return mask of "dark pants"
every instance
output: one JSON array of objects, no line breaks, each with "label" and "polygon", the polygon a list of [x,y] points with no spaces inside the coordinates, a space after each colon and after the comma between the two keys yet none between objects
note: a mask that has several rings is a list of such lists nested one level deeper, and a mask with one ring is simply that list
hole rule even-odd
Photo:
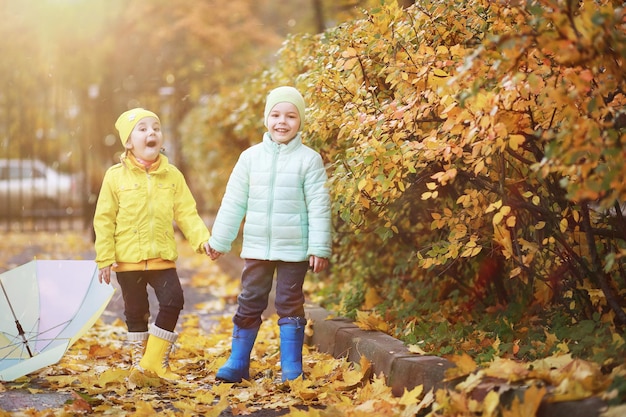
[{"label": "dark pants", "polygon": [[147,288],[148,283],[154,289],[156,297],[159,303],[159,310],[154,324],[161,329],[172,332],[175,328],[184,303],[183,291],[175,268],[163,270],[117,272],[116,276],[121,289],[124,301],[126,322],[129,332],[141,332],[148,331],[148,322],[150,315]]},{"label": "dark pants", "polygon": [[308,262],[289,262],[246,259],[242,275],[242,290],[238,298],[238,308],[233,320],[234,324],[242,328],[251,328],[259,326],[262,322],[261,317],[263,311],[267,308],[269,295],[271,290],[275,271],[276,273],[276,291],[275,306],[279,318],[288,317],[304,317],[304,304],[303,283],[308,267]]}]

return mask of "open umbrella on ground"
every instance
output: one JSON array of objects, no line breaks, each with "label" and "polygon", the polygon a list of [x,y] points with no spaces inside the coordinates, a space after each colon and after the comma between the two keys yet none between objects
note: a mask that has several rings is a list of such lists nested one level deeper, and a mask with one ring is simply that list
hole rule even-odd
[{"label": "open umbrella on ground", "polygon": [[114,290],[112,286],[99,283],[97,277],[98,268],[94,261],[80,260],[35,260],[0,274],[0,381],[11,381],[17,378],[58,362],[70,346],[84,334],[98,319],[113,295]]}]

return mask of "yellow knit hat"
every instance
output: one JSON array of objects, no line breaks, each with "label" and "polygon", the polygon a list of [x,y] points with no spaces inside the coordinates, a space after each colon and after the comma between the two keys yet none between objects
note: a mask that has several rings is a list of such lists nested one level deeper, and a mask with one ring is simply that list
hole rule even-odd
[{"label": "yellow knit hat", "polygon": [[124,147],[132,131],[138,122],[142,119],[148,117],[154,117],[160,122],[159,117],[154,113],[148,110],[141,108],[135,108],[125,112],[120,115],[115,123],[115,126],[119,133],[121,142]]},{"label": "yellow knit hat", "polygon": [[300,118],[300,125],[299,130],[302,130],[304,124],[305,112],[305,102],[303,97],[296,88],[288,86],[282,86],[271,91],[267,96],[264,114],[264,123],[267,128],[268,117],[273,107],[277,104],[283,102],[287,102],[293,104],[298,110]]}]

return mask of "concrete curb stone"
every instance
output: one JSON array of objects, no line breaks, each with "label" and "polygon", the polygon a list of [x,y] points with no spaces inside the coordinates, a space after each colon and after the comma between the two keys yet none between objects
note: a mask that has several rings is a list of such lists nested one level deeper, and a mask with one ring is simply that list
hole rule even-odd
[{"label": "concrete curb stone", "polygon": [[[330,354],[337,358],[344,357],[357,364],[364,355],[370,362],[375,375],[385,374],[387,384],[392,390],[393,395],[401,396],[405,389],[410,390],[422,384],[425,392],[445,387],[444,376],[446,370],[455,366],[452,362],[435,356],[414,354],[400,341],[382,332],[362,330],[349,319],[342,317],[336,317],[330,312],[319,306],[307,305],[305,309],[307,318],[313,321],[313,335],[305,337],[305,344],[316,346],[319,351]],[[605,402],[597,396],[582,400],[552,403],[544,400],[537,411],[536,417],[599,417],[606,406]],[[523,399],[524,387],[510,390],[502,399],[509,402],[515,397]]]},{"label": "concrete curb stone", "polygon": [[454,366],[451,362],[439,357],[418,355],[411,353],[401,341],[381,332],[363,330],[346,318],[333,318],[331,313],[321,307],[313,306],[306,306],[307,318],[313,320],[313,335],[305,341],[309,344],[317,346],[320,351],[330,354],[337,358],[346,357],[349,361],[358,363],[363,355],[372,363],[372,369],[375,375],[383,374],[394,395],[401,396],[405,389],[410,390],[422,384],[425,391],[442,387],[445,370]]}]

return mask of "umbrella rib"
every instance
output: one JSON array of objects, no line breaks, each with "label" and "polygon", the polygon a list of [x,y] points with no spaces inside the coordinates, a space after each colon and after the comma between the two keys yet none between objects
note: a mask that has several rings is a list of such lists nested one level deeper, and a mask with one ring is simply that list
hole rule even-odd
[{"label": "umbrella rib", "polygon": [[70,337],[46,336],[46,333],[50,333],[50,332],[59,328],[64,328],[71,323],[71,320],[66,320],[55,325],[45,330],[35,333],[35,337],[34,337],[29,340],[38,342],[41,341],[48,341],[61,340],[70,339]]},{"label": "umbrella rib", "polygon": [[0,281],[0,287],[1,287],[10,309],[14,319],[18,332],[22,339],[22,342],[27,350],[28,354],[33,357],[30,347],[26,338],[25,333],[20,322],[18,320],[14,310],[1,279]]},{"label": "umbrella rib", "polygon": [[[0,355],[0,360],[3,360],[14,356],[16,351],[23,351],[24,342],[19,341],[18,342],[3,346],[1,352],[2,350],[3,354],[1,357]],[[21,358],[21,354],[17,354],[20,356]]]}]

